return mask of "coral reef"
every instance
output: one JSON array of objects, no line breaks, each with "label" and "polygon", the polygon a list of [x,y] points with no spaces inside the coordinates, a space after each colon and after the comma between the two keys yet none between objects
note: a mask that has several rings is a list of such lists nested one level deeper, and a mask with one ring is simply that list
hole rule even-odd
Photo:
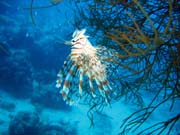
[{"label": "coral reef", "polygon": [[[31,86],[31,79],[32,67],[30,63],[27,61],[29,61],[29,57],[28,52],[22,49],[21,50],[17,49],[18,50],[14,49],[15,50],[11,50],[11,56],[9,57],[4,58],[3,61],[0,62],[1,66],[0,68],[0,72],[5,73],[0,76],[0,80],[1,88],[5,89],[5,90],[10,92],[13,96],[18,97],[23,97],[21,98],[28,97],[31,93],[32,92],[29,86]],[[24,77],[27,75],[28,73],[28,77]],[[16,90],[16,91],[14,90],[15,88]],[[23,90],[26,89],[26,91]],[[4,66],[5,65],[7,66]],[[9,85],[10,84],[12,85]]]},{"label": "coral reef", "polygon": [[15,110],[15,104],[7,101],[4,101],[4,100],[0,98],[0,108],[6,110],[6,111],[11,112]]},{"label": "coral reef", "polygon": [[26,112],[19,112],[11,121],[9,127],[9,135],[23,135],[27,134],[26,135],[30,134],[34,135],[32,134],[40,135],[41,131],[40,123],[40,119],[37,113],[33,112],[34,113]]},{"label": "coral reef", "polygon": [[34,88],[31,98],[31,103],[35,105],[35,106],[39,105],[44,107],[54,109],[58,109],[66,111],[70,111],[72,109],[64,103],[62,98],[59,97],[59,92],[54,90],[54,85],[51,84],[47,85],[49,84],[45,84],[42,82],[38,82],[34,80],[33,85],[33,90]]},{"label": "coral reef", "polygon": [[69,135],[76,135],[76,130],[74,126],[74,124],[69,123],[61,121],[61,119],[59,122],[55,122],[43,120],[40,117],[38,113],[34,112],[20,112],[15,116],[14,117],[11,121],[9,127],[9,135],[43,135],[41,134],[47,135],[51,135],[55,134],[60,135],[64,134]]}]

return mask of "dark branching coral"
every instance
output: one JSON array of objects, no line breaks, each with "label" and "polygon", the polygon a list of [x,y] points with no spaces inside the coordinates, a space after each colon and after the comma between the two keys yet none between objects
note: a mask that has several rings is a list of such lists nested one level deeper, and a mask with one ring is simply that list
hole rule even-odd
[{"label": "dark branching coral", "polygon": [[[97,37],[96,43],[114,49],[119,53],[114,53],[115,59],[111,57],[103,60],[118,65],[117,69],[121,71],[115,77],[111,76],[111,79],[116,81],[123,89],[118,89],[118,97],[127,96],[130,94],[136,102],[142,102],[142,98],[140,94],[143,89],[153,93],[154,97],[149,105],[136,112],[126,119],[126,122],[123,123],[124,129],[121,133],[132,131],[130,127],[135,127],[135,130],[139,128],[159,106],[168,102],[172,101],[170,110],[173,109],[174,102],[179,100],[180,94],[180,57],[179,53],[180,33],[180,4],[177,0],[169,1],[141,1],[134,0],[128,1],[121,0],[119,1],[90,1],[76,2],[76,14],[74,26],[78,28],[90,27],[91,33],[94,37],[95,34]],[[179,114],[177,116],[166,121],[167,122],[158,123],[142,131],[141,133],[160,125],[162,127],[157,130],[151,131],[149,132],[152,133],[158,131],[161,133],[170,128],[166,133],[170,133],[173,127],[179,120]],[[143,111],[142,117],[133,117],[137,114],[141,114]],[[159,103],[155,102],[158,98],[161,102]],[[125,75],[123,71],[127,71]]]}]

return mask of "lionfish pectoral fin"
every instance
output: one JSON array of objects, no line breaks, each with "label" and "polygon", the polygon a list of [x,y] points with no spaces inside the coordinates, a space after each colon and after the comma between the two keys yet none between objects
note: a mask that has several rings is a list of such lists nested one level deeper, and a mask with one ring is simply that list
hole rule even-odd
[{"label": "lionfish pectoral fin", "polygon": [[109,92],[113,90],[112,89],[109,84],[107,80],[104,80],[102,83],[105,94],[105,99],[107,104],[109,104],[109,100],[107,99],[110,99],[109,93],[111,93]]},{"label": "lionfish pectoral fin", "polygon": [[72,61],[70,60],[70,56],[68,56],[64,62],[62,69],[59,71],[57,75],[58,79],[56,81],[56,87],[59,88],[61,87],[63,80],[65,77],[65,76],[68,72],[70,70]]},{"label": "lionfish pectoral fin", "polygon": [[103,80],[99,78],[95,78],[96,83],[97,83],[100,94],[104,97],[106,103],[108,106],[109,103],[107,95],[108,91],[107,86],[107,81],[101,81]]},{"label": "lionfish pectoral fin", "polygon": [[104,97],[104,95],[103,91],[102,86],[98,78],[94,78],[95,81],[98,87],[98,89],[101,95]]},{"label": "lionfish pectoral fin", "polygon": [[79,69],[80,78],[79,81],[79,93],[80,97],[82,97],[82,93],[83,89],[82,91],[83,81],[83,76],[84,74],[81,66]]},{"label": "lionfish pectoral fin", "polygon": [[61,69],[57,75],[58,79],[56,81],[56,87],[59,88],[61,87],[63,77],[62,73]]},{"label": "lionfish pectoral fin", "polygon": [[68,95],[70,87],[70,81],[72,80],[72,76],[75,71],[76,67],[73,63],[69,71],[68,72],[64,82],[63,87],[61,91],[61,93],[63,97],[64,100],[67,100],[68,99]]},{"label": "lionfish pectoral fin", "polygon": [[102,83],[102,85],[106,95],[109,93],[109,88],[110,88],[108,83],[107,80],[104,80]]},{"label": "lionfish pectoral fin", "polygon": [[[59,84],[58,82],[55,86],[57,87],[55,88],[60,88],[61,86],[60,82]],[[57,79],[57,81],[58,81],[58,80]]]},{"label": "lionfish pectoral fin", "polygon": [[60,92],[62,96],[64,101],[68,100],[67,99],[67,95],[62,89]]},{"label": "lionfish pectoral fin", "polygon": [[92,75],[89,74],[91,73],[87,73],[88,78],[89,82],[90,90],[91,88],[91,93],[94,99],[96,96],[94,92],[94,89],[92,81],[93,79],[92,80]]},{"label": "lionfish pectoral fin", "polygon": [[63,98],[63,99],[66,103],[67,104],[71,106],[72,105],[75,103],[62,89],[60,92]]}]

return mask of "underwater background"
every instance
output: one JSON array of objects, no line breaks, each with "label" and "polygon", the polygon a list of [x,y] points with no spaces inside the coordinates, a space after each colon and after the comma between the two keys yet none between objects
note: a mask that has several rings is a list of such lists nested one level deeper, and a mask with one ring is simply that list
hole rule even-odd
[{"label": "underwater background", "polygon": [[[145,135],[149,134],[158,135],[180,135],[180,2],[177,0],[159,0],[155,1],[147,0],[81,0],[1,0],[0,3],[0,135],[121,135]],[[110,105],[106,104],[102,97],[94,98],[88,92],[88,84],[84,83],[83,87],[84,97],[78,105],[68,105],[63,99],[56,86],[57,75],[67,57],[71,52],[71,46],[67,44],[72,38],[72,34],[77,29],[81,30],[85,28],[90,41],[94,47],[99,47],[98,52],[98,56],[106,68],[107,79],[112,88],[114,94],[110,96]],[[71,82],[75,89],[76,87],[76,82]],[[79,80],[77,75],[75,81]],[[85,78],[86,83],[89,78]]]}]

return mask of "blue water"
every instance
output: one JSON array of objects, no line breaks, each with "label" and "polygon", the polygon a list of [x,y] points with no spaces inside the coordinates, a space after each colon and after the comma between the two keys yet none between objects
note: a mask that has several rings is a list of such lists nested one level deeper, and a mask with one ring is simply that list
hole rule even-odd
[{"label": "blue water", "polygon": [[[114,135],[120,133],[120,126],[123,120],[135,111],[139,110],[139,106],[127,103],[125,98],[120,98],[110,105],[100,106],[100,112],[94,111],[90,112],[91,104],[82,105],[68,106],[55,86],[56,84],[57,74],[62,66],[67,56],[70,54],[71,50],[70,46],[65,44],[65,41],[71,40],[74,30],[77,29],[74,24],[75,18],[75,3],[70,0],[61,0],[58,4],[48,8],[33,9],[31,14],[30,8],[31,0],[1,0],[0,3],[0,135],[77,135]],[[170,118],[178,113],[178,105],[176,104],[171,114],[166,115],[167,108],[170,103],[168,102],[157,112],[153,116],[143,127],[147,127],[156,121],[161,121],[166,120],[166,116]],[[52,5],[53,3],[48,0],[34,0],[33,4],[36,6]],[[147,105],[153,96],[145,92],[140,93],[144,96],[145,104]],[[125,86],[129,87],[125,81],[120,84],[113,85],[113,89],[121,89]],[[177,125],[171,134],[179,134],[179,128]],[[108,70],[108,74],[116,74],[113,68]],[[92,37],[88,38],[94,43],[96,39]],[[165,111],[165,114],[160,117],[158,114]],[[128,72],[126,71],[121,71],[123,74]],[[82,7],[86,7],[88,5],[81,5]],[[180,103],[178,99],[176,103]],[[129,101],[132,101],[129,96]],[[92,124],[92,117],[93,119],[93,127]],[[120,69],[116,71],[119,72]]]}]

